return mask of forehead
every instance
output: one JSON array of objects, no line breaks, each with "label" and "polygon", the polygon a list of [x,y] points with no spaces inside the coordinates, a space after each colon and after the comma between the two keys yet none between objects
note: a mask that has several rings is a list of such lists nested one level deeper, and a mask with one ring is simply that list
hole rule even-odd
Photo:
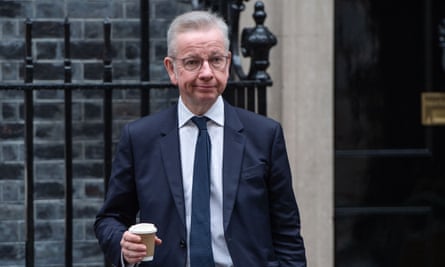
[{"label": "forehead", "polygon": [[207,29],[209,30],[190,31],[181,33],[177,35],[177,42],[176,40],[177,47],[177,51],[179,55],[188,54],[205,54],[217,52],[225,53],[224,39],[223,35],[220,30],[216,29]]}]

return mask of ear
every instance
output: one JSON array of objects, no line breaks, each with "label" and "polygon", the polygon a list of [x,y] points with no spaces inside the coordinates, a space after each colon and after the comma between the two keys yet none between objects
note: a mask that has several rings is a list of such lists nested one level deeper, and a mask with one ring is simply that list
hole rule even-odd
[{"label": "ear", "polygon": [[231,51],[228,51],[228,55],[227,53],[228,59],[228,64],[226,66],[228,69],[229,71],[230,69],[232,57]]},{"label": "ear", "polygon": [[173,59],[169,57],[165,57],[164,60],[164,65],[172,83],[172,84],[177,85],[176,73],[175,72],[174,68]]}]

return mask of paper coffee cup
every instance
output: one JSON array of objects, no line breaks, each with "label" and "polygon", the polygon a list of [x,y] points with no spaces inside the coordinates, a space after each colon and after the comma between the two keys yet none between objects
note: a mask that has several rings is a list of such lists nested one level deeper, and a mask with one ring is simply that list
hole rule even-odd
[{"label": "paper coffee cup", "polygon": [[146,245],[147,251],[147,256],[141,261],[149,261],[153,260],[154,255],[155,243],[155,235],[157,231],[157,229],[154,224],[148,223],[141,223],[134,225],[129,228],[129,232],[141,236],[142,240],[142,242]]}]

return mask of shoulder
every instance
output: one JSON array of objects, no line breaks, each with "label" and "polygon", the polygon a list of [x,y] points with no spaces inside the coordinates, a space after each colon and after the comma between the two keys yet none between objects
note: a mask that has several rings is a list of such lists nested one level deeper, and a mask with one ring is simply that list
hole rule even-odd
[{"label": "shoulder", "polygon": [[173,129],[177,128],[177,111],[176,104],[166,109],[140,118],[130,122],[125,125],[123,129],[122,134],[132,136],[136,138],[139,137],[149,138],[158,136],[162,132],[167,132]]},{"label": "shoulder", "polygon": [[[282,128],[279,122],[273,119],[242,108],[232,106],[229,104],[225,107],[229,110],[225,114],[229,117],[226,119],[233,119],[231,114],[237,117],[245,129],[246,128],[252,127],[257,129],[262,128],[277,128],[275,127]],[[229,111],[232,110],[232,112]]]}]

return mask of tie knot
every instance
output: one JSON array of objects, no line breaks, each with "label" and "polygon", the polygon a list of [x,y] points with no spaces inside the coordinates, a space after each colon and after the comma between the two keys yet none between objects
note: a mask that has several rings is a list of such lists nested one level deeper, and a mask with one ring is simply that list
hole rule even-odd
[{"label": "tie knot", "polygon": [[194,116],[191,120],[196,124],[200,131],[201,130],[207,130],[207,122],[209,119],[209,118],[202,116],[204,117],[200,117]]}]

